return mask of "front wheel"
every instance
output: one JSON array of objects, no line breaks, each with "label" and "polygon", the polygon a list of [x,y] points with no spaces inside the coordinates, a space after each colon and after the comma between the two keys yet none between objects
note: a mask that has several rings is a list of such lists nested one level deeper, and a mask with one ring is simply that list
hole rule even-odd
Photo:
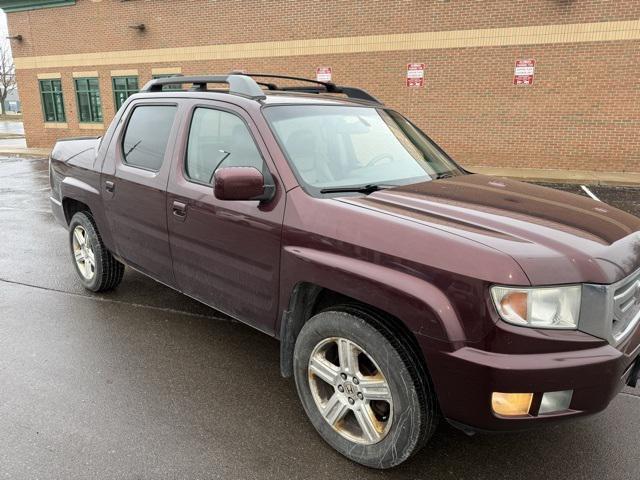
[{"label": "front wheel", "polygon": [[88,212],[78,212],[72,217],[69,227],[69,238],[72,260],[80,281],[86,289],[95,292],[106,291],[114,288],[121,282],[124,272],[124,265],[116,260],[106,248],[102,240],[92,215]]},{"label": "front wheel", "polygon": [[317,314],[306,323],[297,338],[294,354],[294,373],[298,393],[308,417],[323,439],[339,452],[350,459],[366,466],[383,469],[398,465],[420,450],[435,430],[438,416],[433,388],[414,355],[394,334],[373,316],[347,309],[347,311],[327,311]]}]

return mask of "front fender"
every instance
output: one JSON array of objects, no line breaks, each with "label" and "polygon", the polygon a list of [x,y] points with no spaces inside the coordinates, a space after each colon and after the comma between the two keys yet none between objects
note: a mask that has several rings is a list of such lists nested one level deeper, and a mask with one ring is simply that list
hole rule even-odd
[{"label": "front fender", "polygon": [[404,272],[360,259],[310,248],[296,247],[285,247],[283,253],[282,304],[287,306],[297,284],[304,282],[316,285],[350,297],[379,309],[401,319],[414,335],[427,337],[453,344],[467,340],[461,320],[454,305],[441,289],[422,279]]}]

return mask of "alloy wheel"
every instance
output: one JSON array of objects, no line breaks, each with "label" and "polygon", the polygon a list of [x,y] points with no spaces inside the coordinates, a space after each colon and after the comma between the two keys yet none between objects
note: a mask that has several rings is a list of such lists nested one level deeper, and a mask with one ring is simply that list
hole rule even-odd
[{"label": "alloy wheel", "polygon": [[81,225],[77,225],[73,230],[72,243],[73,253],[76,264],[81,275],[87,280],[91,280],[95,275],[95,255],[88,239],[86,230]]},{"label": "alloy wheel", "polygon": [[318,343],[310,356],[308,368],[309,385],[317,408],[325,420],[335,431],[348,440],[358,444],[369,445],[380,442],[389,431],[393,420],[393,400],[389,385],[384,375],[372,357],[361,347],[351,340],[339,337],[332,337]]}]

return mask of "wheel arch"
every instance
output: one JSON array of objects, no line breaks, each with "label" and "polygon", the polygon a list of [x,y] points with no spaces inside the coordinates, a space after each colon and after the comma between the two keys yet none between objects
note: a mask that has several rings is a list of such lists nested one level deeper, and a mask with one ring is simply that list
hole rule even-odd
[{"label": "wheel arch", "polygon": [[310,282],[299,282],[294,288],[289,300],[289,306],[282,314],[279,334],[280,342],[280,355],[281,375],[289,378],[293,372],[293,359],[296,340],[304,324],[317,313],[331,309],[356,314],[360,313],[381,323],[389,330],[399,337],[404,346],[408,348],[420,364],[424,372],[428,372],[426,360],[415,332],[411,330],[407,324],[395,315],[374,305],[332,289]]},{"label": "wheel arch", "polygon": [[445,292],[432,283],[409,272],[396,269],[361,258],[305,247],[284,247],[281,269],[287,275],[282,279],[280,295],[281,315],[275,329],[281,341],[281,357],[282,373],[286,376],[290,374],[295,341],[302,326],[312,316],[318,300],[336,305],[342,303],[356,304],[375,310],[381,317],[408,332],[423,348],[419,348],[420,357],[424,358],[424,344],[435,340],[444,346],[466,341],[465,329],[457,310]]},{"label": "wheel arch", "polygon": [[88,211],[92,216],[96,224],[104,243],[111,252],[115,251],[115,247],[107,219],[104,214],[104,203],[99,191],[92,185],[81,180],[71,177],[67,177],[61,182],[60,189],[60,194],[62,206],[66,223],[69,224],[74,214],[80,211]]},{"label": "wheel arch", "polygon": [[77,213],[86,211],[92,214],[91,209],[86,203],[80,201],[70,197],[65,197],[62,201],[62,206],[64,213],[64,217],[67,225],[69,225],[73,216]]}]

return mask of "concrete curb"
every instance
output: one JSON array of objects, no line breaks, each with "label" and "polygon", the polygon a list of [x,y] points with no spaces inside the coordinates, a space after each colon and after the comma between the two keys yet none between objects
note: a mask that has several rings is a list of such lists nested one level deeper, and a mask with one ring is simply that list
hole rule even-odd
[{"label": "concrete curb", "polygon": [[37,158],[48,157],[51,151],[50,149],[40,148],[17,148],[13,149],[9,148],[0,149],[0,156],[14,157],[29,158]]},{"label": "concrete curb", "polygon": [[466,169],[472,172],[486,175],[506,177],[524,180],[538,181],[545,182],[571,183],[595,185],[619,185],[640,186],[640,173],[630,172],[601,172],[591,171],[569,170],[536,169],[522,168],[508,168],[477,166],[465,166]]}]

